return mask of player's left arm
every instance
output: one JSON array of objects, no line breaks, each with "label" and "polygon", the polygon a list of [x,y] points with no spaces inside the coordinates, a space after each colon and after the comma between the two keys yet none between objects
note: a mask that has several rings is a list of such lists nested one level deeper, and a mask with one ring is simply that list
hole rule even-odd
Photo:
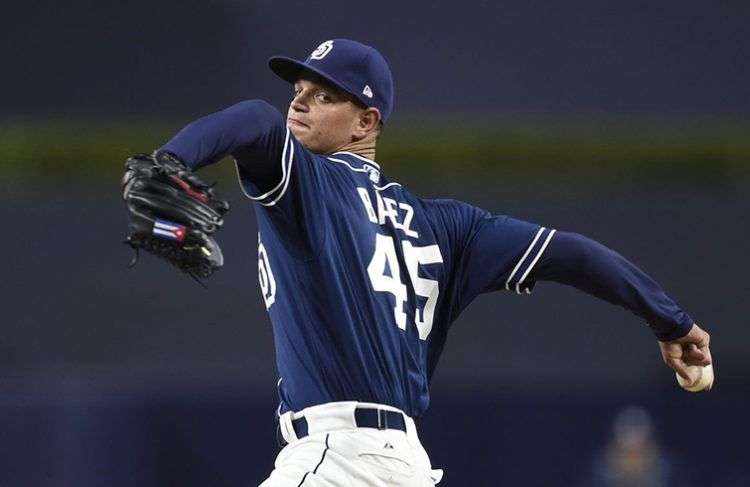
[{"label": "player's left arm", "polygon": [[301,144],[287,127],[285,117],[275,108],[265,101],[256,99],[242,101],[217,112],[205,116],[190,123],[158,150],[157,154],[167,153],[172,155],[194,171],[230,156],[235,160],[239,182],[243,192],[259,209],[269,216],[270,220],[278,230],[287,247],[305,259],[322,246],[327,227],[318,223],[325,214],[325,205],[320,195],[325,194],[328,181],[326,166],[319,163],[317,156]]},{"label": "player's left arm", "polygon": [[587,293],[627,309],[644,319],[652,329],[658,341],[664,362],[688,382],[696,381],[687,366],[706,366],[711,364],[710,337],[664,291],[654,280],[620,254],[593,240],[576,233],[557,232],[531,274],[534,280],[553,281],[573,286]]}]

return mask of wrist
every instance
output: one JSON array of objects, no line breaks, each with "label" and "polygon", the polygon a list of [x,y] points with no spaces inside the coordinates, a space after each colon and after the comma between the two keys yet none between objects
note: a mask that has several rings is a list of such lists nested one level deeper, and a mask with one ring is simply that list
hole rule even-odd
[{"label": "wrist", "polygon": [[187,166],[180,157],[172,152],[157,149],[152,154],[155,160],[162,163],[171,165],[177,167],[182,170],[186,170]]},{"label": "wrist", "polygon": [[695,323],[687,313],[682,312],[682,315],[678,322],[669,330],[665,331],[656,331],[655,334],[657,340],[664,342],[672,341],[681,338],[689,333]]}]

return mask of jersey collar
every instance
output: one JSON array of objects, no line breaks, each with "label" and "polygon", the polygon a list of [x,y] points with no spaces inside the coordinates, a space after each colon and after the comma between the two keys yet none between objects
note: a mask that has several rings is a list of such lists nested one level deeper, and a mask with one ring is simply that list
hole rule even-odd
[{"label": "jersey collar", "polygon": [[341,155],[347,155],[351,156],[356,159],[361,163],[366,163],[371,165],[380,170],[380,166],[374,161],[357,154],[351,152],[345,151],[340,151],[332,154],[330,156]]}]

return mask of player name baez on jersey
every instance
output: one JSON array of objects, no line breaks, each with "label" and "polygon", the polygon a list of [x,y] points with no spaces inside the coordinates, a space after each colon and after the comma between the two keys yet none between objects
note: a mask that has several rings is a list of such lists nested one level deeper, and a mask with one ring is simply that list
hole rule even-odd
[{"label": "player name baez on jersey", "polygon": [[384,225],[387,218],[395,228],[402,231],[408,236],[414,238],[419,238],[419,233],[410,228],[414,214],[414,210],[412,206],[406,203],[398,202],[391,198],[379,195],[381,194],[376,188],[374,192],[375,198],[375,206],[367,189],[362,187],[357,187],[358,192],[366,213],[371,222],[380,225]]}]

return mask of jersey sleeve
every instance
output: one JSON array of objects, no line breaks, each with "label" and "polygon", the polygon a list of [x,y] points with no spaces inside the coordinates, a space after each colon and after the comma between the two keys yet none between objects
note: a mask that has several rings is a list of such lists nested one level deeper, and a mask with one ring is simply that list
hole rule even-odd
[{"label": "jersey sleeve", "polygon": [[568,232],[559,232],[543,257],[534,268],[535,279],[553,281],[572,286],[591,295],[627,309],[645,320],[659,340],[668,341],[682,337],[690,331],[694,322],[690,316],[661,288],[657,282],[620,254],[598,242],[579,234]]},{"label": "jersey sleeve", "polygon": [[192,170],[197,170],[203,167],[217,162],[226,156],[248,149],[255,157],[251,166],[247,170],[253,173],[254,180],[262,187],[276,177],[278,154],[283,149],[277,140],[285,127],[282,116],[274,107],[262,100],[246,100],[200,118],[187,125],[155,152],[169,152],[178,158]]},{"label": "jersey sleeve", "polygon": [[554,236],[555,230],[503,215],[492,215],[488,213],[476,224],[476,230],[464,251],[463,267],[466,274],[464,284],[468,295],[474,295],[499,290],[503,290],[519,294],[530,294],[536,282],[529,277],[532,271]]},{"label": "jersey sleeve", "polygon": [[454,229],[451,233],[456,254],[455,265],[456,287],[454,308],[457,314],[467,306],[477,295],[498,290],[511,292],[515,294],[530,294],[535,284],[532,272],[555,234],[555,230],[504,215],[494,215],[484,210],[462,202],[455,202],[453,210],[455,215]]}]

